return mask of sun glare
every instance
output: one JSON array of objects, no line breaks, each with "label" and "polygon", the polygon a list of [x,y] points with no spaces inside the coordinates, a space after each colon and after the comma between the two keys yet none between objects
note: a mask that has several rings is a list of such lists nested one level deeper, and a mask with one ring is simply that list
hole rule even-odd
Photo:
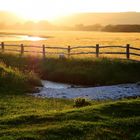
[{"label": "sun glare", "polygon": [[[32,0],[21,0],[20,2],[16,0],[14,0],[12,5],[16,5],[12,7],[9,7],[9,9],[10,9],[23,18],[29,20],[37,21],[45,19],[48,20],[54,20],[62,16],[68,15],[68,14],[72,12],[70,11],[66,8],[67,7],[65,3],[67,3],[63,0],[60,0],[64,2],[63,3],[59,3],[61,2],[57,0],[36,0],[38,1]],[[19,7],[16,6],[18,5]]]},{"label": "sun glare", "polygon": [[7,10],[13,12],[14,12],[24,19],[37,21],[46,19],[47,20],[54,20],[59,18],[60,17],[75,13],[80,12],[114,12],[133,11],[139,11],[140,1],[136,0],[123,0],[125,1],[119,0],[115,0],[117,1],[111,0],[97,0],[99,1],[91,0],[47,0],[0,0],[1,4],[0,5],[0,10]]}]

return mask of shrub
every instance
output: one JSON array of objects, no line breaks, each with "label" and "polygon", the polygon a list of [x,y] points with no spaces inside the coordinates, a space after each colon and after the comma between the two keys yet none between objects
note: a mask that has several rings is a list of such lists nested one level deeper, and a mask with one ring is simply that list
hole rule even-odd
[{"label": "shrub", "polygon": [[74,107],[82,107],[91,105],[91,104],[87,99],[83,98],[76,98],[74,101]]},{"label": "shrub", "polygon": [[40,86],[41,84],[41,83],[38,77],[32,72],[30,72],[26,73],[26,74],[20,71],[16,68],[7,67],[4,63],[0,63],[0,91],[5,91],[5,92],[9,91],[13,92],[11,91],[27,92],[31,91],[35,86]]}]

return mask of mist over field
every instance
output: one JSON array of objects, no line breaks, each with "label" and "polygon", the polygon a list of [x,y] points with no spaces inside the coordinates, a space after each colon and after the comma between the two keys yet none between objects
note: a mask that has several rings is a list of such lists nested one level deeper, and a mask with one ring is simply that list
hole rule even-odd
[{"label": "mist over field", "polygon": [[69,25],[81,24],[88,25],[95,24],[99,24],[103,25],[112,24],[116,25],[117,24],[140,24],[140,12],[120,12],[108,13],[104,12],[106,13],[79,13],[68,16],[63,17],[55,21],[54,24],[56,21],[57,25],[58,23],[63,25],[67,25],[71,26]]},{"label": "mist over field", "polygon": [[[72,30],[77,31],[75,30],[88,31],[115,31],[113,32],[120,31],[135,32],[139,32],[140,30],[139,23],[140,25],[140,12],[128,12],[104,13],[77,13],[65,16],[60,17],[56,19],[50,21],[50,20],[46,18],[34,21],[35,20],[29,19],[27,20],[12,12],[0,11],[0,29],[3,30],[3,29],[24,30],[28,29],[33,30]],[[112,25],[111,27],[109,26]]]}]

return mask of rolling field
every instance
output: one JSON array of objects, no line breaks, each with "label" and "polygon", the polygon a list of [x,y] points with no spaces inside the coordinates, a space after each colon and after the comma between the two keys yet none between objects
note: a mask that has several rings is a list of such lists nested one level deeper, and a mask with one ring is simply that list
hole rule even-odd
[{"label": "rolling field", "polygon": [[[45,37],[50,37],[48,40],[44,41],[37,41],[33,43],[38,44],[45,44],[49,46],[65,46],[72,45],[70,46],[92,45],[98,44],[105,45],[122,45],[131,44],[131,45],[136,47],[140,47],[140,33],[117,33],[99,32],[81,31],[15,31],[2,31],[0,32],[14,33],[27,34],[40,36]],[[23,41],[17,42],[17,41],[14,43],[25,43],[27,44],[32,43],[34,42],[27,41]],[[12,42],[14,42],[13,40]]]},{"label": "rolling field", "polygon": [[[71,47],[78,46],[95,46],[96,44],[105,45],[119,45],[124,46],[127,44],[131,44],[131,46],[135,47],[140,48],[140,33],[115,33],[99,32],[95,32],[77,31],[31,31],[33,32],[25,31],[17,31],[16,33],[34,35],[44,37],[48,37],[48,39],[47,40],[35,41],[8,41],[8,40],[4,43],[9,44],[22,44],[22,43],[26,45],[37,45],[42,46],[40,45],[44,44],[47,46],[63,47],[67,47],[70,45]],[[103,49],[100,51],[113,51],[117,52],[117,51],[121,52],[125,52],[127,50],[123,49],[116,48],[112,49]],[[85,51],[83,52],[91,51],[95,51],[95,49],[78,49],[71,52],[75,52],[74,51],[78,52]],[[107,55],[105,56],[116,57],[126,58],[126,56],[125,55],[119,56],[121,55]],[[130,57],[133,59],[135,59],[140,60],[140,57],[132,56]],[[14,33],[16,32],[14,31],[1,31],[4,32],[10,33]],[[140,53],[140,52],[136,51],[131,51],[134,52]],[[54,50],[48,50],[47,51],[49,52]],[[57,53],[60,50],[55,50]],[[82,55],[82,57],[85,56],[87,55]],[[30,48],[26,48],[27,50]],[[60,52],[62,52],[61,49]],[[65,51],[66,53],[68,52],[66,51]]]},{"label": "rolling field", "polygon": [[[104,101],[93,101],[89,100],[90,106],[76,108],[74,100],[62,99],[57,99],[53,98],[49,99],[45,98],[37,98],[30,95],[36,91],[36,86],[41,86],[40,78],[57,81],[75,84],[92,85],[96,86],[105,85],[136,82],[140,81],[140,63],[135,61],[103,58],[93,59],[72,59],[74,58],[66,59],[46,58],[44,59],[32,56],[26,57],[21,57],[12,54],[0,53],[0,140],[75,140],[140,140],[140,98],[136,97],[127,99],[121,99],[117,101],[110,100]],[[12,44],[39,45],[45,44],[49,46],[60,46],[64,47],[69,45],[73,46],[94,45],[98,43],[102,45],[125,45],[126,43],[130,43],[135,47],[139,47],[139,34],[113,33],[82,32],[81,32],[24,32],[21,33],[40,36],[49,36],[48,40],[44,41],[3,41],[7,44]],[[24,48],[28,50],[33,48]],[[12,49],[14,47],[8,46]],[[115,51],[119,51],[116,48]]]}]

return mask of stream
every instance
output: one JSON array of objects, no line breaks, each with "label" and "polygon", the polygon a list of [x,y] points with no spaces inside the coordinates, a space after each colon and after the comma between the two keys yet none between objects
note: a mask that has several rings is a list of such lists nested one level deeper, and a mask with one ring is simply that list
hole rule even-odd
[{"label": "stream", "polygon": [[24,35],[12,34],[8,34],[0,33],[0,40],[3,41],[34,41],[47,40],[47,38],[43,37],[36,36]]},{"label": "stream", "polygon": [[62,83],[58,83],[50,81],[44,80],[46,81],[42,81],[43,86],[38,93],[34,93],[33,96],[37,97],[46,98],[69,98],[67,99],[77,98],[79,97],[86,98],[94,100],[105,100],[112,99],[114,100],[124,98],[135,97],[140,96],[140,84],[138,83],[123,84],[117,85],[108,86],[92,87],[85,87],[74,85],[66,84]]}]

